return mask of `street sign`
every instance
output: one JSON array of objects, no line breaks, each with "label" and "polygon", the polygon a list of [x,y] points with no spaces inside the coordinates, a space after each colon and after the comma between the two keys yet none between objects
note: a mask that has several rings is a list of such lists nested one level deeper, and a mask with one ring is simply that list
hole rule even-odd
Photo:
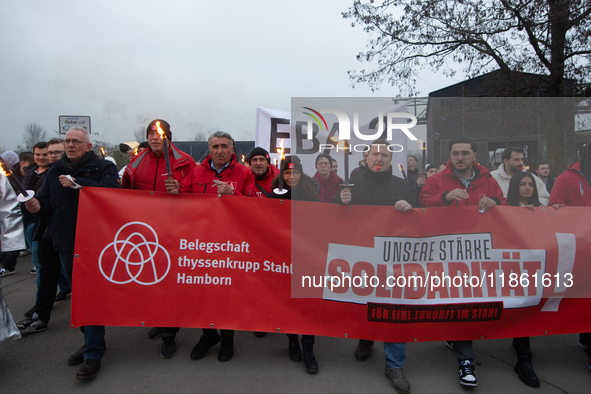
[{"label": "street sign", "polygon": [[91,130],[91,120],[90,116],[59,116],[59,134],[66,134],[70,128],[75,127],[80,127],[87,130],[90,134]]}]

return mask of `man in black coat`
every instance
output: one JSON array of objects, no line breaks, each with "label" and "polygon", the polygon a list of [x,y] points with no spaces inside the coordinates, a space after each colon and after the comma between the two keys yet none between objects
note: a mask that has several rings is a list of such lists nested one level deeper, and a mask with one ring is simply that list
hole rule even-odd
[{"label": "man in black coat", "polygon": [[[390,145],[387,140],[376,140],[372,144],[367,157],[367,164],[363,172],[354,177],[350,182],[354,184],[352,189],[344,188],[335,198],[335,203],[359,205],[370,205],[393,206],[399,211],[406,211],[419,206],[418,202],[410,184],[404,180],[392,175],[392,153],[388,149]],[[410,393],[410,385],[403,372],[403,365],[406,359],[405,347],[407,343],[400,343],[384,342],[384,348],[386,356],[386,375],[391,381],[395,389],[400,393]],[[356,359],[362,361],[369,357],[373,341],[360,339],[355,354]]]},{"label": "man in black coat", "polygon": [[[47,229],[53,240],[54,249],[59,252],[61,263],[71,284],[74,255],[74,248],[79,196],[79,188],[84,187],[105,187],[120,188],[120,184],[116,166],[108,161],[101,159],[93,152],[88,132],[81,128],[71,128],[66,135],[65,143],[66,153],[61,159],[52,165],[47,174],[37,197],[26,202],[26,209],[44,219],[52,218]],[[104,340],[104,326],[85,326],[80,328],[84,334],[85,346],[71,356],[67,362],[71,365],[83,364],[76,376],[77,380],[94,378],[100,368],[100,361],[105,351]]]}]

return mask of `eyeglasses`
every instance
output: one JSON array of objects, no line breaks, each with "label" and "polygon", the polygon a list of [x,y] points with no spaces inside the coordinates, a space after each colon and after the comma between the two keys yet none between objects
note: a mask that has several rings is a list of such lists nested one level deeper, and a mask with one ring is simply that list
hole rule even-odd
[{"label": "eyeglasses", "polygon": [[331,164],[331,163],[327,161],[321,162],[323,161],[319,161],[318,163],[317,161],[317,166],[330,166]]},{"label": "eyeglasses", "polygon": [[50,151],[47,153],[51,156],[58,156],[62,155],[64,151]]},{"label": "eyeglasses", "polygon": [[84,143],[88,143],[89,142],[79,140],[77,139],[67,139],[64,141],[65,145],[68,145],[72,144],[77,146]]}]

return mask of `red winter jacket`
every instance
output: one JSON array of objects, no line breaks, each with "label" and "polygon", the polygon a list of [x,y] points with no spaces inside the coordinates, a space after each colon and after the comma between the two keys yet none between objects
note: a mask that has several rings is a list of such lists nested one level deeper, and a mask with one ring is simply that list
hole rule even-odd
[{"label": "red winter jacket", "polygon": [[485,195],[486,197],[498,199],[502,205],[508,205],[507,201],[503,194],[502,190],[497,182],[486,168],[475,162],[473,164],[474,171],[477,175],[470,185],[468,192],[469,198],[466,200],[447,202],[444,198],[444,194],[458,188],[466,189],[464,184],[457,178],[453,172],[450,159],[448,161],[446,169],[427,178],[425,185],[422,189],[419,197],[421,204],[425,207],[437,207],[453,205],[458,206],[465,206],[478,205],[481,198]]},{"label": "red winter jacket", "polygon": [[254,175],[250,169],[236,161],[236,156],[233,152],[229,165],[218,175],[217,171],[211,167],[211,157],[209,154],[201,165],[194,168],[188,176],[184,178],[180,185],[180,193],[187,193],[217,194],[217,188],[213,180],[220,180],[229,184],[233,189],[235,195],[256,196],[256,188],[254,180]]},{"label": "red winter jacket", "polygon": [[[149,190],[166,192],[165,179],[167,179],[165,160],[164,155],[156,156],[149,147],[126,167],[122,180],[122,188],[126,189]],[[191,156],[177,149],[174,145],[170,144],[169,151],[169,155],[171,167],[172,177],[180,182],[187,176],[196,165]]]},{"label": "red winter jacket", "polygon": [[280,171],[278,168],[271,164],[268,169],[267,174],[259,181],[255,175],[255,196],[262,198],[266,198],[267,197],[256,185],[260,186],[270,195],[273,193],[271,192],[272,186],[272,182],[275,177],[279,175]]},{"label": "red winter jacket", "polygon": [[580,162],[577,162],[568,166],[567,170],[556,178],[550,196],[549,205],[559,204],[563,204],[567,206],[591,206],[591,189],[589,183],[580,171]]}]

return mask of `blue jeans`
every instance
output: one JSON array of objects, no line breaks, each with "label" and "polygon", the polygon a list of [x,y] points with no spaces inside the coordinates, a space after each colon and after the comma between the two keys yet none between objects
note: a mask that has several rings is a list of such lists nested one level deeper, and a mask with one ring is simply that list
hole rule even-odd
[{"label": "blue jeans", "polygon": [[400,343],[384,342],[383,345],[384,347],[386,363],[387,367],[397,369],[402,368],[406,360],[406,355],[405,351],[406,343]]},{"label": "blue jeans", "polygon": [[[84,340],[85,346],[83,354],[85,359],[102,359],[105,351],[105,326],[99,326],[87,325],[80,328],[84,335]],[[72,283],[72,275],[74,254],[73,251],[67,252],[60,251],[59,253],[62,266],[68,277],[70,283]]]}]

